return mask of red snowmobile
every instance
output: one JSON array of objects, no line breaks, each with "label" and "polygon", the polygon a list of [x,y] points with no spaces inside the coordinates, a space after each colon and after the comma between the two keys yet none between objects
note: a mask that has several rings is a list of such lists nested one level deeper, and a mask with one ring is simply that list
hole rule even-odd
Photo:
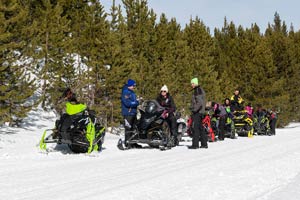
[{"label": "red snowmobile", "polygon": [[[206,114],[204,118],[202,120],[202,125],[207,134],[208,138],[209,143],[210,142],[214,142],[215,140],[215,134],[212,128],[211,123],[211,119],[209,114]],[[190,117],[187,122],[187,132],[188,136],[193,137],[192,132],[192,124],[193,122],[191,117]]]}]

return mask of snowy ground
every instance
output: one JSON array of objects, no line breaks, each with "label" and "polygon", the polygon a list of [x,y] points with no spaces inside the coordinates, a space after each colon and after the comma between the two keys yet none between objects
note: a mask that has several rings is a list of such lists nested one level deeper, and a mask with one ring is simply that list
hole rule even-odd
[{"label": "snowy ground", "polygon": [[286,128],[277,130],[276,136],[256,136],[252,138],[239,138],[235,140],[227,139],[221,142],[209,143],[209,149],[188,150],[191,141],[182,142],[180,146],[168,151],[160,151],[156,149],[140,149],[125,151],[118,150],[116,146],[118,137],[107,133],[103,151],[95,156],[89,156],[82,154],[73,154],[64,146],[57,147],[49,145],[54,151],[47,154],[40,153],[36,146],[44,129],[52,127],[56,116],[52,113],[41,113],[37,111],[32,113],[25,127],[21,129],[13,128],[0,128],[0,200],[17,199],[40,200],[49,199],[53,200],[66,199],[72,200],[77,199],[104,199],[108,200],[115,199],[156,199],[199,199],[203,200],[210,199],[234,200],[253,199],[269,200],[300,199],[300,124],[292,124]]}]

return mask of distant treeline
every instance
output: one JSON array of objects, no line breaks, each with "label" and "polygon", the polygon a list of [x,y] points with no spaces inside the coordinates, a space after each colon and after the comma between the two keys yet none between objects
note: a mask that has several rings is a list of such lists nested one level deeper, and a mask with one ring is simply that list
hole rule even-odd
[{"label": "distant treeline", "polygon": [[[235,88],[239,88],[246,103],[260,104],[267,108],[276,108],[279,112],[279,126],[284,125],[292,121],[300,121],[300,31],[288,26],[280,18],[279,14],[275,12],[273,24],[269,24],[265,32],[261,33],[260,28],[254,23],[249,29],[224,20],[223,28],[211,31],[199,17],[191,18],[184,28],[174,18],[168,19],[166,15],[157,16],[154,10],[150,9],[146,0],[123,0],[121,6],[114,3],[107,14],[99,0],[0,0],[0,123],[21,121],[32,108],[40,103],[45,109],[49,108],[62,109],[63,105],[57,103],[63,90],[67,87],[71,87],[81,101],[86,103],[110,124],[119,123],[120,117],[120,90],[129,77],[137,81],[137,94],[145,99],[151,99],[156,97],[162,85],[166,83],[179,111],[184,109],[188,115],[191,92],[190,83],[191,78],[198,77],[200,83],[206,92],[208,100],[216,101],[222,103],[225,98],[231,96]],[[40,91],[38,100],[28,103],[36,91]]]}]

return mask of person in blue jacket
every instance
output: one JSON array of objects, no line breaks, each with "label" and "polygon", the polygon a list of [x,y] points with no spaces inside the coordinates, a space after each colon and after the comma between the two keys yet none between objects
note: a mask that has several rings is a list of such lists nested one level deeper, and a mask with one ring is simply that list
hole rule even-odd
[{"label": "person in blue jacket", "polygon": [[133,79],[128,79],[127,83],[123,86],[122,91],[121,98],[121,102],[122,114],[124,119],[125,133],[125,146],[129,148],[133,147],[137,148],[141,147],[140,145],[136,144],[134,144],[128,145],[128,139],[131,137],[134,125],[136,122],[137,108],[139,104],[139,102],[134,91],[136,87],[136,83]]}]

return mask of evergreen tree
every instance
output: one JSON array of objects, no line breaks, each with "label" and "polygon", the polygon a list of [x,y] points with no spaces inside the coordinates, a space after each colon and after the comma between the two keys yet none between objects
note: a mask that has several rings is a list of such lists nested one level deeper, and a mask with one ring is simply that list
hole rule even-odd
[{"label": "evergreen tree", "polygon": [[276,88],[274,91],[273,85],[277,85],[281,88],[282,81],[275,78],[276,69],[273,63],[272,53],[267,44],[266,41],[260,34],[258,26],[255,24],[249,29],[244,30],[241,28],[239,28],[239,37],[238,35],[240,49],[240,53],[241,61],[243,65],[241,71],[244,76],[243,81],[240,85],[244,88],[243,97],[248,101],[247,103],[257,104],[261,104],[269,108],[272,104],[274,99],[274,92],[276,92]]},{"label": "evergreen tree", "polygon": [[122,10],[120,5],[116,5],[113,3],[111,10],[111,14],[112,20],[110,24],[111,26],[110,39],[109,37],[110,45],[108,48],[109,54],[107,62],[109,64],[110,68],[107,73],[106,89],[107,93],[108,101],[108,107],[112,110],[111,114],[107,119],[112,123],[121,121],[121,106],[120,102],[121,90],[123,86],[130,77],[132,67],[135,66],[133,59],[132,45],[130,40],[128,31],[126,23],[124,18],[122,14]]},{"label": "evergreen tree", "polygon": [[180,111],[184,109],[187,109],[188,95],[190,88],[190,79],[187,68],[188,66],[188,60],[187,56],[188,50],[187,42],[184,37],[183,33],[179,24],[177,23],[175,18],[172,18],[169,22],[166,17],[163,13],[160,18],[160,22],[156,25],[156,37],[155,54],[155,59],[157,63],[153,65],[157,67],[155,72],[156,82],[158,84],[154,93],[157,95],[162,85],[166,84],[170,92],[174,99],[178,110]]},{"label": "evergreen tree", "polygon": [[189,48],[188,53],[188,61],[187,66],[188,66],[187,70],[189,71],[189,79],[194,77],[198,77],[200,83],[206,92],[207,100],[218,101],[222,100],[220,84],[220,79],[218,79],[218,73],[215,69],[215,66],[213,62],[214,56],[214,45],[213,40],[209,32],[209,30],[197,16],[195,20],[191,19],[189,25],[186,26],[184,32],[186,41]]},{"label": "evergreen tree", "polygon": [[44,108],[48,105],[53,105],[60,94],[58,93],[58,89],[62,84],[64,76],[67,77],[70,71],[64,64],[64,58],[66,54],[66,45],[69,38],[65,36],[69,33],[68,24],[69,22],[63,14],[64,10],[60,1],[43,0],[43,1],[27,1],[28,9],[32,12],[29,21],[30,25],[27,26],[25,30],[27,34],[28,41],[26,54],[34,58],[34,63],[30,64],[36,64],[40,72],[39,77],[42,82],[41,84],[42,92],[42,107]]},{"label": "evergreen tree", "polygon": [[300,82],[300,78],[299,80],[300,74],[300,31],[296,32],[294,32],[293,27],[291,27],[291,31],[289,32],[288,41],[288,45],[289,49],[288,50],[291,61],[291,66],[289,74],[289,76],[286,81],[287,81],[288,89],[290,96],[290,104],[291,108],[292,120],[295,120],[300,121],[300,86],[299,88]]},{"label": "evergreen tree", "polygon": [[240,63],[239,58],[236,57],[239,53],[237,38],[237,31],[235,26],[233,22],[228,23],[226,17],[224,20],[224,25],[221,30],[215,28],[214,35],[214,45],[215,43],[214,60],[215,68],[218,73],[218,79],[222,82],[221,87],[221,92],[222,97],[229,97],[229,99],[232,94],[234,89],[239,87],[239,85],[241,78],[240,67],[238,63]]},{"label": "evergreen tree", "polygon": [[156,87],[152,85],[151,80],[153,80],[153,76],[152,71],[154,66],[151,65],[150,61],[153,60],[153,55],[150,50],[151,43],[153,43],[154,29],[155,24],[156,16],[153,10],[149,10],[146,0],[122,0],[124,5],[126,13],[126,22],[129,36],[132,47],[133,54],[132,65],[130,74],[131,78],[136,79],[139,86],[137,89],[137,93],[147,99],[149,98],[153,98],[151,91],[158,90],[152,88]]},{"label": "evergreen tree", "polygon": [[[269,25],[266,31],[265,36],[267,40],[270,50],[271,48],[273,61],[276,68],[276,72],[274,75],[277,80],[280,80],[284,83],[279,85],[274,84],[272,87],[277,90],[274,94],[274,102],[272,107],[275,107],[281,111],[280,119],[279,124],[284,125],[291,120],[294,116],[293,109],[290,103],[290,99],[291,101],[289,90],[291,86],[288,81],[292,75],[291,62],[290,57],[288,49],[289,49],[288,42],[286,27],[284,22],[282,23],[278,13],[275,13],[274,20],[274,25]],[[278,88],[274,88],[276,86]]]},{"label": "evergreen tree", "polygon": [[109,62],[109,52],[110,43],[109,39],[110,29],[109,25],[106,19],[106,14],[104,11],[104,7],[96,0],[92,0],[94,1],[90,1],[86,11],[87,14],[85,19],[84,24],[85,29],[81,30],[84,37],[84,40],[81,41],[81,45],[85,47],[81,52],[81,55],[87,57],[86,65],[88,66],[85,77],[86,78],[85,82],[82,82],[81,88],[86,87],[85,89],[88,93],[87,99],[89,99],[88,105],[92,108],[97,112],[103,115],[111,114],[109,110],[106,105],[108,95],[106,87],[106,82],[109,82],[108,70],[110,69]]},{"label": "evergreen tree", "polygon": [[0,125],[7,121],[11,125],[22,120],[34,104],[28,100],[33,94],[35,87],[34,80],[27,71],[26,65],[20,60],[23,58],[22,51],[24,44],[22,41],[22,28],[26,23],[25,19],[28,15],[28,10],[24,9],[18,0],[7,1],[5,0],[0,2],[0,109]]}]

